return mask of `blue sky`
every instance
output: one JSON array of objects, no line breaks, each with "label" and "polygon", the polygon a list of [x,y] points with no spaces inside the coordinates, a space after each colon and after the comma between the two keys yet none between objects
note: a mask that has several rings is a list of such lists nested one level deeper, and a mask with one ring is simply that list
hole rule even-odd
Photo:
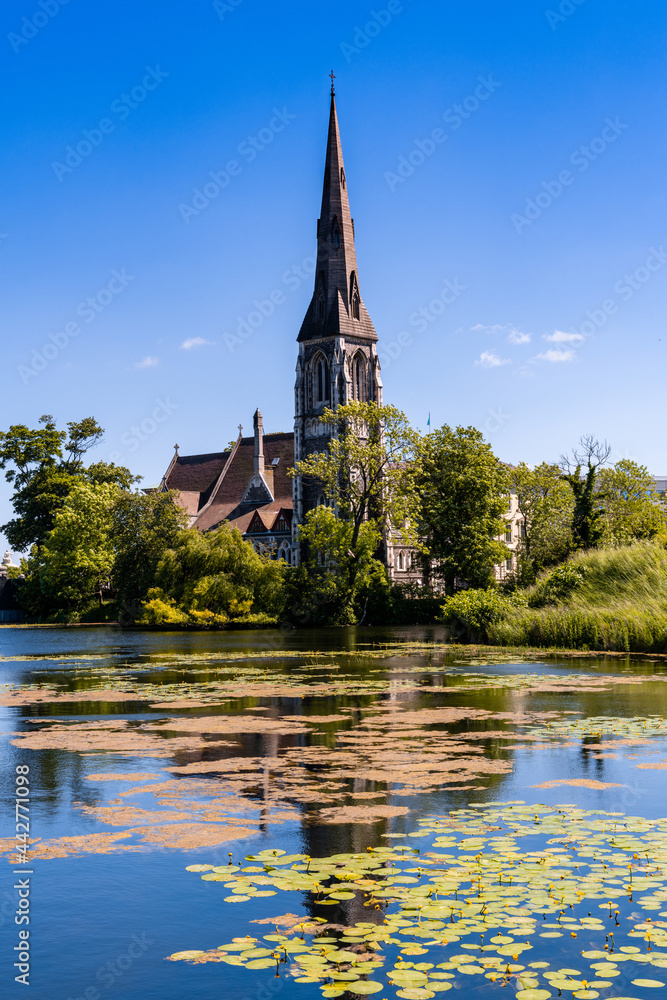
[{"label": "blue sky", "polygon": [[[259,405],[268,431],[291,429],[297,332],[309,301],[328,114],[329,70],[335,69],[341,131],[357,239],[361,291],[380,336],[386,399],[405,410],[415,425],[476,424],[505,461],[555,459],[586,432],[610,439],[616,457],[632,457],[659,473],[667,473],[663,390],[667,341],[664,320],[667,278],[666,75],[667,8],[656,0],[633,5],[617,0],[518,0],[510,5],[484,0],[399,0],[271,3],[266,0],[98,1],[7,0],[0,14],[0,71],[5,103],[0,145],[0,319],[2,335],[1,425],[36,422],[45,411],[64,422],[94,414],[107,430],[96,456],[126,463],[150,485],[160,480],[177,441],[183,454],[222,450]],[[235,343],[238,324],[259,308],[266,313],[247,340]],[[10,517],[9,487],[0,485],[0,522]]]}]

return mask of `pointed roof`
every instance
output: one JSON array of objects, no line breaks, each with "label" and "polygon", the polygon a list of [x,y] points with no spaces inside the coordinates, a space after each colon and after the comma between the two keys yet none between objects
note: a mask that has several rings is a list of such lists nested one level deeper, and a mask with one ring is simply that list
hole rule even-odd
[{"label": "pointed roof", "polygon": [[321,212],[318,222],[318,250],[314,294],[297,340],[302,341],[334,336],[348,336],[377,340],[377,334],[360,296],[355,245],[354,223],[351,216],[335,98],[332,90]]}]

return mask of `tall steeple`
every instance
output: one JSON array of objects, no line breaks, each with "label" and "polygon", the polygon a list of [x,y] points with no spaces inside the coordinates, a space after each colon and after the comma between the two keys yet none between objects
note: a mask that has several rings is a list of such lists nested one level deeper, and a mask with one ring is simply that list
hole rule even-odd
[{"label": "tall steeple", "polygon": [[[295,398],[295,459],[297,463],[308,455],[325,451],[337,432],[335,427],[320,420],[325,408],[335,409],[352,401],[369,402],[381,405],[383,389],[377,347],[377,334],[360,295],[355,247],[354,226],[349,207],[347,181],[342,152],[334,91],[332,86],[329,126],[321,210],[317,233],[318,250],[314,293],[298,336],[299,352],[296,369]],[[294,480],[294,555],[299,560],[298,525],[303,523],[308,512],[323,501],[318,486],[297,476]]]},{"label": "tall steeple", "polygon": [[351,216],[334,90],[332,85],[329,126],[321,210],[317,228],[318,247],[314,294],[299,334],[298,341],[331,336],[347,336],[377,340],[377,334],[360,295],[355,245],[354,223]]}]

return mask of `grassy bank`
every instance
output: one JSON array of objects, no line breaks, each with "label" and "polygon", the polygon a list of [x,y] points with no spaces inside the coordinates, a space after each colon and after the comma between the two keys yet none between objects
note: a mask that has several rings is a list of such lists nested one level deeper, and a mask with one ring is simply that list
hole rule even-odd
[{"label": "grassy bank", "polygon": [[456,610],[455,598],[448,602],[447,624],[467,631],[468,637],[482,638],[491,643],[503,645],[553,647],[587,650],[666,653],[667,649],[667,552],[663,546],[646,542],[629,546],[581,553],[571,558],[565,566],[545,576],[533,587],[514,598],[496,595],[485,610],[481,601],[474,617],[466,610],[462,602],[460,612]]}]

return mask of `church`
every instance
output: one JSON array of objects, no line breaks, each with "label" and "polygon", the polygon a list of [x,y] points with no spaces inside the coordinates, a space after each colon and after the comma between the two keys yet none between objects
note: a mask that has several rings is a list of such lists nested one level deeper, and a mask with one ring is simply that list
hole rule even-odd
[{"label": "church", "polygon": [[[354,220],[351,215],[334,90],[332,85],[329,124],[321,209],[317,225],[317,261],[313,294],[299,333],[293,433],[264,434],[262,414],[257,410],[253,418],[253,437],[243,437],[241,428],[232,449],[219,453],[181,457],[177,450],[158,488],[173,491],[189,518],[189,526],[210,532],[226,520],[259,550],[295,565],[300,554],[296,535],[308,512],[323,501],[316,488],[288,475],[294,465],[314,452],[327,450],[332,431],[319,419],[324,409],[355,401],[369,401],[381,406],[383,389],[377,347],[378,336],[361,296],[356,256]],[[386,546],[389,577],[398,582],[418,581],[422,574],[407,546]]]}]

